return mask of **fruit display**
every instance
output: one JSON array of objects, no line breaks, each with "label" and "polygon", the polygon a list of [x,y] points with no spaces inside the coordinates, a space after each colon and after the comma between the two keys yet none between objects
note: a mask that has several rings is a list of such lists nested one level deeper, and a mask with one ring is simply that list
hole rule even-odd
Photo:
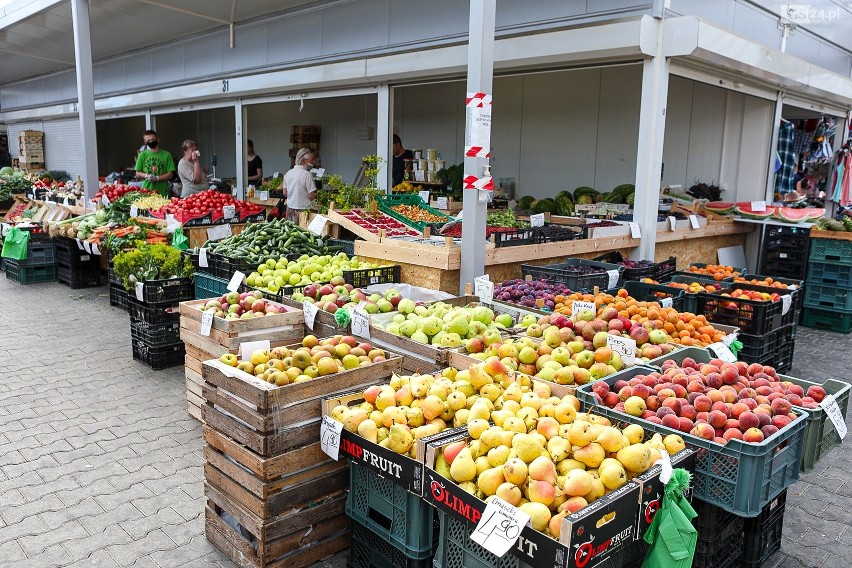
[{"label": "fruit display", "polygon": [[[173,215],[176,220],[183,225],[228,223],[229,222],[239,222],[248,218],[260,215],[265,212],[265,207],[237,200],[231,195],[212,190],[205,190],[183,199],[173,197],[170,203],[158,209],[150,211],[152,216],[163,219],[169,214]],[[225,218],[223,210],[224,206],[234,206],[233,218]]]},{"label": "fruit display", "polygon": [[236,355],[229,353],[220,356],[220,361],[277,386],[302,382],[387,360],[386,352],[352,336],[338,335],[320,340],[315,335],[304,336],[301,346],[293,347],[276,347],[269,350],[255,350],[248,360],[239,360]]},{"label": "fruit display", "polygon": [[544,304],[542,307],[551,310],[555,308],[555,296],[560,295],[567,295],[572,292],[563,285],[543,279],[529,281],[522,279],[513,279],[495,285],[493,292],[493,299],[533,308],[537,306],[537,300],[543,300]]},{"label": "fruit display", "polygon": [[161,208],[170,204],[171,200],[158,194],[150,194],[139,198],[132,202],[131,205],[136,207],[138,210],[143,211],[156,210]]},{"label": "fruit display", "polygon": [[420,234],[403,223],[386,214],[379,211],[372,211],[365,209],[352,209],[346,212],[337,212],[343,217],[362,228],[374,234],[378,235],[380,231],[384,231],[387,237],[412,236],[419,236]]},{"label": "fruit display", "polygon": [[244,231],[207,245],[208,252],[234,259],[238,259],[250,264],[266,263],[270,258],[276,258],[286,254],[311,255],[324,255],[336,252],[338,248],[329,246],[326,238],[317,236],[310,232],[287,220],[276,219],[265,223],[249,223]]},{"label": "fruit display", "polygon": [[466,339],[477,338],[487,344],[501,340],[500,328],[514,326],[514,320],[507,314],[495,315],[494,311],[484,306],[466,307],[456,307],[440,302],[418,307],[410,298],[398,301],[397,308],[398,314],[393,315],[393,320],[385,325],[379,323],[373,325],[394,335],[406,337],[419,343],[445,347],[460,347]]},{"label": "fruit display", "polygon": [[742,217],[747,219],[762,220],[768,219],[772,217],[775,209],[775,207],[770,205],[766,205],[764,211],[756,211],[752,206],[751,202],[738,202],[733,209],[733,213],[737,216]]},{"label": "fruit display", "polygon": [[292,297],[294,301],[301,302],[305,300],[316,304],[319,309],[333,314],[340,308],[348,309],[353,308],[363,301],[365,310],[368,314],[386,313],[394,310],[403,299],[401,295],[393,288],[389,289],[382,294],[376,293],[369,293],[344,282],[342,277],[336,275],[328,284],[309,284],[300,291],[294,293]]},{"label": "fruit display", "polygon": [[96,203],[100,203],[105,195],[108,200],[111,203],[127,194],[131,192],[139,194],[150,194],[150,191],[134,186],[119,184],[105,184],[100,187],[98,192],[93,196],[92,200]]},{"label": "fruit display", "polygon": [[[441,235],[444,236],[457,238],[462,236],[462,222],[458,221],[447,226],[442,230]],[[492,234],[499,233],[513,233],[518,230],[509,227],[495,226],[486,226],[486,237],[490,237]]]},{"label": "fruit display", "polygon": [[359,262],[356,257],[349,258],[345,253],[339,253],[335,255],[303,255],[296,260],[289,260],[285,258],[269,258],[257,265],[257,270],[247,275],[245,284],[275,294],[282,288],[289,286],[305,286],[309,284],[326,283],[338,278],[334,285],[343,285],[343,271],[348,270],[366,268],[373,268],[372,264]]},{"label": "fruit display", "polygon": [[799,288],[796,284],[789,285],[778,281],[770,277],[764,277],[760,279],[751,277],[743,277],[735,277],[733,281],[735,283],[744,283],[766,287],[777,288],[788,290]]},{"label": "fruit display", "polygon": [[[721,297],[742,298],[755,301],[770,302],[776,302],[781,301],[781,295],[774,293],[763,292],[745,289],[735,289],[729,293],[725,292],[718,295]],[[735,305],[734,309],[737,309],[738,305]]]},{"label": "fruit display", "polygon": [[486,217],[486,225],[494,227],[523,228],[529,227],[529,223],[517,220],[514,210],[507,209],[506,210],[489,212]]},{"label": "fruit display", "polygon": [[390,208],[395,212],[404,217],[413,221],[428,223],[443,223],[447,221],[447,217],[442,215],[437,215],[430,212],[423,208],[415,205],[397,205]]},{"label": "fruit display", "polygon": [[[673,282],[664,282],[662,285],[683,290],[687,293],[693,294],[702,292],[713,293],[722,289],[722,285],[717,282],[712,282],[704,283],[695,281],[688,283],[671,281]],[[644,279],[643,282],[656,283],[655,281],[648,279]]]},{"label": "fruit display", "polygon": [[726,215],[734,210],[737,204],[733,202],[719,201],[713,201],[707,203],[703,206],[706,211],[720,215]]},{"label": "fruit display", "polygon": [[804,209],[784,207],[775,207],[771,217],[787,223],[795,224],[812,220],[810,214],[808,211]]},{"label": "fruit display", "polygon": [[397,194],[418,194],[419,192],[424,190],[424,187],[420,185],[416,185],[409,181],[406,180],[392,187],[392,193]]},{"label": "fruit display", "polygon": [[821,387],[814,385],[805,392],[802,387],[779,379],[774,368],[758,364],[726,363],[716,358],[705,364],[700,364],[688,357],[679,365],[673,360],[664,360],[659,371],[638,374],[627,380],[616,381],[611,388],[603,380],[590,387],[596,401],[615,410],[723,445],[734,439],[749,443],[759,443],[783,429],[796,419],[792,406],[815,408],[826,392]]},{"label": "fruit display", "polygon": [[198,305],[196,309],[205,312],[213,312],[214,316],[226,319],[252,319],[288,311],[286,307],[265,299],[261,291],[251,291],[242,293],[230,292],[218,298],[212,298],[202,305]]},{"label": "fruit display", "polygon": [[712,276],[714,280],[720,281],[728,278],[740,276],[740,272],[736,271],[733,267],[725,265],[718,265],[709,264],[701,266],[692,265],[685,271],[692,273]]}]

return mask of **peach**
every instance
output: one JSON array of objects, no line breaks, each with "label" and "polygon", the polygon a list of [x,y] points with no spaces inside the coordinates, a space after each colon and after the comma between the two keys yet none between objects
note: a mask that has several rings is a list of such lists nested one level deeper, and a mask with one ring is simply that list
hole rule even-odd
[{"label": "peach", "polygon": [[747,374],[752,376],[758,373],[764,372],[763,371],[763,366],[759,364],[755,363],[753,363],[748,366],[747,370]]},{"label": "peach", "polygon": [[771,424],[779,429],[779,430],[790,424],[792,420],[789,416],[783,415],[777,415],[772,418]]},{"label": "peach", "polygon": [[708,412],[711,410],[713,401],[707,396],[703,395],[697,397],[693,403],[694,408],[699,412]]},{"label": "peach", "polygon": [[618,394],[614,392],[608,392],[605,396],[603,401],[605,405],[611,408],[618,404],[621,400]]},{"label": "peach", "polygon": [[661,424],[669,428],[676,429],[680,429],[680,418],[679,418],[673,414],[666,414],[661,417]]},{"label": "peach", "polygon": [[690,420],[695,420],[697,417],[697,412],[694,407],[688,404],[683,404],[681,408],[680,415],[681,417],[686,418]]},{"label": "peach", "polygon": [[721,368],[720,373],[723,384],[732,385],[736,383],[739,378],[739,374],[734,365],[726,364]]},{"label": "peach", "polygon": [[673,376],[672,381],[673,385],[681,386],[685,389],[688,385],[688,381],[685,375],[678,375],[674,377]]},{"label": "peach", "polygon": [[743,440],[743,433],[739,429],[735,428],[728,428],[723,434],[723,438],[728,441],[732,439],[736,439]]},{"label": "peach", "polygon": [[680,412],[682,405],[681,399],[679,398],[670,397],[663,400],[662,403],[662,407],[670,409],[675,414],[680,414]]},{"label": "peach", "polygon": [[692,381],[688,383],[687,390],[690,393],[697,393],[701,394],[704,392],[705,388],[701,381]]},{"label": "peach", "polygon": [[722,437],[721,437],[718,436],[713,439],[713,442],[721,445],[725,445],[727,444],[727,440],[726,440]]},{"label": "peach", "polygon": [[726,419],[725,430],[733,428],[739,430],[740,426],[740,424],[738,420],[733,418]]},{"label": "peach", "polygon": [[643,384],[639,384],[631,387],[633,396],[639,396],[640,398],[647,399],[651,394],[651,388]]},{"label": "peach", "polygon": [[812,385],[808,387],[806,393],[807,397],[810,397],[815,402],[819,403],[824,399],[827,394],[824,388],[820,386],[816,385]]},{"label": "peach", "polygon": [[705,384],[709,387],[717,389],[723,385],[723,382],[720,374],[715,372],[708,374],[705,378]]},{"label": "peach", "polygon": [[623,380],[619,380],[614,383],[614,384],[612,388],[615,392],[617,392],[622,388],[626,386],[629,386],[627,382]]},{"label": "peach", "polygon": [[699,423],[691,429],[690,434],[709,440],[713,440],[715,437],[715,430],[708,424],[703,424]]},{"label": "peach", "polygon": [[731,415],[730,406],[724,402],[720,401],[718,402],[714,402],[713,407],[712,405],[711,411],[719,411],[725,414],[728,419]]},{"label": "peach", "polygon": [[700,372],[706,376],[712,373],[717,373],[721,370],[717,366],[710,364],[705,364],[700,367]]},{"label": "peach", "polygon": [[633,396],[632,391],[632,387],[626,386],[618,391],[618,396],[621,401],[625,401],[632,396]]},{"label": "peach", "polygon": [[[716,389],[711,389],[706,395],[714,404],[718,402],[722,402],[724,399],[724,394],[720,391]],[[712,409],[712,404],[711,407]]]},{"label": "peach", "polygon": [[655,414],[661,418],[663,418],[668,415],[676,415],[675,411],[667,406],[663,406],[657,410]]},{"label": "peach", "polygon": [[757,415],[750,411],[746,411],[739,414],[738,419],[740,426],[740,428],[744,431],[751,429],[757,429],[760,425],[760,421]]},{"label": "peach", "polygon": [[658,379],[652,376],[647,376],[642,379],[641,380],[641,384],[644,386],[648,387],[649,389],[654,387],[658,383]]},{"label": "peach", "polygon": [[791,404],[788,400],[781,398],[776,398],[771,402],[771,406],[772,410],[775,414],[786,414],[790,412],[792,408]]},{"label": "peach", "polygon": [[737,368],[738,372],[741,376],[749,374],[748,373],[748,363],[746,363],[742,361],[739,361],[734,364]]},{"label": "peach", "polygon": [[771,387],[767,386],[763,385],[765,386],[757,386],[755,390],[758,395],[767,396],[771,394],[773,392]]},{"label": "peach", "polygon": [[709,412],[703,411],[702,412],[698,412],[696,418],[696,422],[708,422],[709,414]]},{"label": "peach", "polygon": [[801,406],[802,404],[802,399],[799,395],[792,393],[787,396],[787,400],[789,401],[791,405],[796,406]]},{"label": "peach", "polygon": [[650,410],[655,411],[660,408],[661,401],[656,395],[652,395],[647,397],[646,402],[646,407]]},{"label": "peach", "polygon": [[768,413],[759,412],[761,413],[755,413],[759,420],[760,425],[761,429],[763,426],[770,425],[772,416]]},{"label": "peach", "polygon": [[744,432],[743,437],[743,441],[751,443],[761,443],[764,439],[764,435],[762,431],[756,428],[749,428]]},{"label": "peach", "polygon": [[694,425],[693,421],[688,418],[681,416],[679,419],[679,430],[683,432],[690,432]]},{"label": "peach", "polygon": [[757,396],[756,391],[752,388],[743,388],[739,393],[738,398],[741,400],[748,398],[753,398]]},{"label": "peach", "polygon": [[801,397],[805,396],[804,390],[802,386],[793,384],[790,384],[789,389],[790,393],[799,396],[797,397]]},{"label": "peach", "polygon": [[755,377],[755,378],[751,383],[754,388],[766,386],[771,386],[769,381],[765,378],[761,377]]},{"label": "peach", "polygon": [[769,438],[780,430],[775,426],[770,424],[764,426],[760,429],[765,438]]},{"label": "peach", "polygon": [[646,408],[647,409],[642,412],[641,418],[646,419],[646,420],[651,417],[656,415],[654,411],[649,410]]},{"label": "peach", "polygon": [[646,420],[653,423],[658,424],[662,424],[662,420],[659,417],[655,416],[651,416],[646,419]]},{"label": "peach", "polygon": [[708,419],[708,423],[714,428],[721,428],[725,426],[727,421],[727,417],[726,414],[718,410],[712,410],[709,414]]}]

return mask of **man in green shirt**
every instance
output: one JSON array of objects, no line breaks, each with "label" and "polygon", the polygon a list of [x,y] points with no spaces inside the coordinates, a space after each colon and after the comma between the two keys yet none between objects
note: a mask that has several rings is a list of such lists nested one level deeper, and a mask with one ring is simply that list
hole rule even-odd
[{"label": "man in green shirt", "polygon": [[170,153],[162,149],[158,149],[158,136],[154,130],[147,130],[143,135],[143,140],[146,146],[146,150],[139,154],[135,167],[137,179],[143,179],[142,188],[152,190],[165,197],[169,197],[168,181],[172,179],[175,168],[173,157]]}]

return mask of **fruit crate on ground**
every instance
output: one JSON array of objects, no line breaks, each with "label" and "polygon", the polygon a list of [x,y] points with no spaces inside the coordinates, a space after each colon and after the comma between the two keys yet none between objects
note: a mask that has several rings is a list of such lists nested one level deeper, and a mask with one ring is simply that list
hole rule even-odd
[{"label": "fruit crate on ground", "polygon": [[58,281],[69,286],[74,289],[93,287],[97,287],[101,285],[101,276],[99,266],[93,267],[85,267],[78,265],[78,268],[58,263],[57,265],[58,277]]},{"label": "fruit crate on ground", "polygon": [[[698,515],[692,522],[698,533],[695,554],[693,560],[693,568],[713,568],[726,565],[737,565],[743,549],[743,518],[735,515],[725,510],[697,499],[693,499],[692,505]],[[724,564],[732,559],[737,560],[736,564]]]},{"label": "fruit crate on ground", "polygon": [[515,556],[507,554],[501,558],[489,552],[483,547],[469,538],[475,528],[475,524],[458,520],[442,510],[437,510],[440,526],[440,535],[434,561],[434,568],[525,568],[529,565],[522,562]]},{"label": "fruit crate on ground", "polygon": [[156,280],[146,281],[142,283],[142,296],[141,301],[147,304],[154,304],[168,302],[179,302],[192,299],[194,292],[192,285],[192,279],[187,277],[161,280]]},{"label": "fruit crate on ground", "polygon": [[823,309],[835,310],[848,312],[852,310],[852,288],[845,288],[833,285],[821,285],[810,283],[807,288],[804,301],[807,306]]},{"label": "fruit crate on ground", "polygon": [[127,311],[129,310],[129,301],[127,292],[122,285],[109,284],[109,301],[110,305],[121,309]]},{"label": "fruit crate on ground", "polygon": [[783,526],[783,520],[786,504],[787,491],[785,490],[763,508],[759,516],[744,520],[744,546],[741,568],[759,568],[775,552],[780,549]]},{"label": "fruit crate on ground", "polygon": [[[613,421],[641,425],[646,431],[680,435],[688,447],[698,452],[693,483],[695,497],[741,516],[757,516],[763,507],[783,490],[798,481],[808,414],[797,408],[792,409],[797,418],[774,435],[759,443],[747,443],[733,438],[724,446],[703,438],[629,415],[597,403],[592,390],[592,383],[579,388],[575,393],[586,410],[590,408]],[[639,374],[645,375],[650,371],[646,368],[632,368],[602,379],[611,387],[617,380],[627,380]]]},{"label": "fruit crate on ground", "polygon": [[551,265],[537,266],[525,264],[520,265],[523,277],[530,276],[534,279],[543,279],[562,284],[574,291],[591,290],[595,287],[606,289],[620,285],[623,273],[624,267],[614,264],[603,263],[584,259],[569,259],[565,262]]},{"label": "fruit crate on ground", "polygon": [[159,325],[173,323],[180,320],[179,301],[150,304],[137,300],[133,292],[127,292],[128,310],[131,318],[135,320],[140,320],[151,325]]},{"label": "fruit crate on ground", "polygon": [[410,493],[390,479],[383,478],[369,469],[353,461],[350,465],[350,491],[346,506],[346,512],[348,516],[389,542],[407,557],[416,560],[422,560],[432,557],[436,543],[434,529],[437,525],[434,508],[414,494]]},{"label": "fruit crate on ground", "polygon": [[786,343],[793,341],[793,332],[794,324],[787,324],[787,325],[763,335],[753,335],[742,333],[738,333],[738,339],[743,345],[742,349],[737,353],[738,360],[745,361],[749,363],[759,363],[767,365],[774,366],[774,358],[779,348]]},{"label": "fruit crate on ground", "polygon": [[155,370],[161,370],[183,364],[185,353],[184,343],[180,342],[159,347],[151,347],[144,342],[132,338],[132,345],[133,359],[139,361]]},{"label": "fruit crate on ground", "polygon": [[842,288],[848,288],[852,287],[852,266],[844,265],[839,263],[811,261],[808,266],[807,283],[813,285],[835,286]]},{"label": "fruit crate on ground", "polygon": [[53,241],[36,240],[31,238],[27,247],[27,258],[22,260],[17,260],[18,265],[22,267],[30,267],[56,263],[56,250]]},{"label": "fruit crate on ground", "polygon": [[53,264],[37,266],[21,266],[18,261],[10,259],[5,259],[4,268],[6,274],[6,278],[25,285],[38,283],[53,282],[57,281],[58,275],[57,266]]},{"label": "fruit crate on ground", "polygon": [[852,241],[820,238],[812,238],[810,243],[809,262],[829,263],[837,265],[852,266]]},{"label": "fruit crate on ground", "polygon": [[351,542],[347,564],[348,568],[432,568],[434,559],[431,555],[427,558],[418,560],[407,557],[387,540],[367,527],[353,520],[351,524]]},{"label": "fruit crate on ground", "polygon": [[153,348],[157,348],[175,344],[180,342],[180,327],[179,322],[175,322],[159,325],[152,325],[140,320],[135,320],[131,319],[131,338],[135,341]]},{"label": "fruit crate on ground", "polygon": [[205,272],[197,272],[194,274],[195,300],[204,299],[215,298],[227,293],[227,287],[229,280],[217,277]]},{"label": "fruit crate on ground", "polygon": [[805,304],[802,314],[802,325],[807,327],[845,333],[852,331],[852,311],[848,312],[823,309],[816,307],[812,307]]},{"label": "fruit crate on ground", "polygon": [[779,293],[771,288],[738,283],[733,283],[714,293],[699,293],[696,302],[697,313],[703,313],[709,322],[738,326],[741,332],[752,335],[764,335],[774,330],[793,322],[796,312],[793,306],[791,294],[791,304],[785,314],[783,308],[784,301],[774,301],[752,300],[745,296],[735,297],[729,295],[738,290],[744,290],[771,293]]}]

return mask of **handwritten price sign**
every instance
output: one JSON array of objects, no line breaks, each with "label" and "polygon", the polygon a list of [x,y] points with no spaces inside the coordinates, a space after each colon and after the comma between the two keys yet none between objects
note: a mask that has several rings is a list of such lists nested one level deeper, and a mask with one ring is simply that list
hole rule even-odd
[{"label": "handwritten price sign", "polygon": [[841,439],[845,438],[847,431],[844,417],[833,395],[829,394],[818,404],[825,410],[829,418],[834,425]]},{"label": "handwritten price sign", "polygon": [[503,557],[516,543],[523,529],[530,521],[530,516],[498,497],[494,497],[488,503],[479,522],[471,535],[471,539],[479,544],[492,553],[499,557]]},{"label": "handwritten price sign", "polygon": [[369,314],[362,308],[356,308],[352,310],[351,319],[351,331],[353,335],[369,339],[370,337],[370,332],[369,328],[370,320]]},{"label": "handwritten price sign", "polygon": [[329,416],[323,416],[320,434],[321,450],[334,460],[339,460],[339,452],[340,440],[343,424],[333,419]]},{"label": "handwritten price sign", "polygon": [[313,303],[307,300],[303,300],[303,308],[305,324],[309,329],[313,330],[314,326],[315,318],[318,312],[318,307]]},{"label": "handwritten price sign", "polygon": [[207,311],[202,313],[201,324],[201,335],[209,338],[210,334],[214,316],[213,312]]},{"label": "handwritten price sign", "polygon": [[474,278],[474,289],[475,293],[483,304],[491,304],[493,300],[493,281],[492,283],[487,275]]},{"label": "handwritten price sign", "polygon": [[618,353],[621,357],[624,364],[632,364],[635,362],[636,344],[635,340],[626,337],[609,334],[607,337],[607,345],[613,352]]},{"label": "handwritten price sign", "polygon": [[585,310],[589,310],[595,315],[597,310],[594,302],[580,301],[572,301],[572,317],[576,317],[580,313]]}]

